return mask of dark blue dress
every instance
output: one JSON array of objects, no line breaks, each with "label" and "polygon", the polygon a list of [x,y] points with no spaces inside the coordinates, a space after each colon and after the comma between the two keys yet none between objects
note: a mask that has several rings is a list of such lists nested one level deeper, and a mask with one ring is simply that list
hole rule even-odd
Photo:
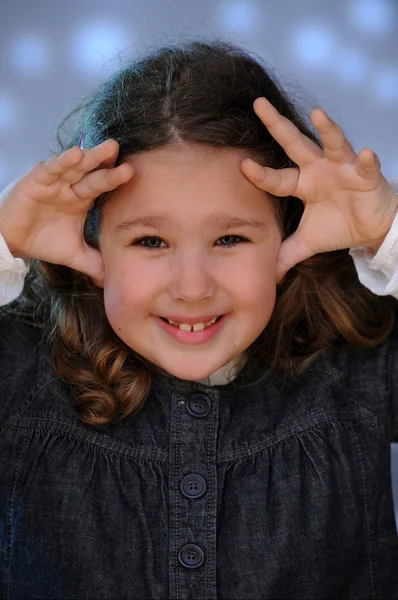
[{"label": "dark blue dress", "polygon": [[82,423],[72,405],[68,386],[57,379],[48,362],[46,345],[34,329],[1,322],[0,357],[0,597],[5,600],[52,599],[166,600],[333,599],[377,599],[398,598],[398,540],[391,489],[390,442],[398,440],[398,327],[380,347],[364,351],[335,346],[320,358],[293,384],[283,387],[275,378],[265,377],[237,391],[232,384],[210,387],[154,372],[151,393],[139,413],[121,422],[95,430]]}]

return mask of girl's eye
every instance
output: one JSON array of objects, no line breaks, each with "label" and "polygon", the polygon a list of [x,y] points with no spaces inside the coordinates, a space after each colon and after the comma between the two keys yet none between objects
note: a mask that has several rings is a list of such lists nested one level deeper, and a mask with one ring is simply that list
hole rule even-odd
[{"label": "girl's eye", "polygon": [[[240,243],[250,241],[248,240],[242,236],[232,235],[227,235],[220,238],[218,239],[223,240],[227,239],[231,240],[226,243],[222,244],[221,245],[221,246],[228,247],[232,247],[237,245]],[[234,241],[232,240],[238,240],[238,242]]]},{"label": "girl's eye", "polygon": [[152,244],[148,245],[149,246],[145,245],[145,242],[149,240],[149,241],[153,242],[154,241],[162,241],[161,238],[153,236],[146,236],[148,237],[143,237],[134,241],[132,244],[134,246],[140,246],[146,248],[144,249],[154,250],[159,249],[159,246],[156,246]]},{"label": "girl's eye", "polygon": [[[155,245],[157,241],[163,241],[160,237],[154,236],[147,236],[136,240],[131,244],[134,246],[140,246],[148,250],[152,250],[163,249],[159,246]],[[232,235],[226,235],[218,239],[222,240],[228,240],[227,243],[221,244],[221,247],[226,247],[230,248],[237,245],[239,243],[250,241],[242,236]],[[145,245],[147,241],[152,242],[148,245]]]}]

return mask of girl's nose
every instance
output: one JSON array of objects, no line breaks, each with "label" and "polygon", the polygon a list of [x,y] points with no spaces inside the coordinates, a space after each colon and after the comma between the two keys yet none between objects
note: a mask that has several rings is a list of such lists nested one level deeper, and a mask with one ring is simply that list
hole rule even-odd
[{"label": "girl's nose", "polygon": [[215,284],[214,277],[210,272],[208,261],[207,259],[196,255],[190,257],[186,256],[179,260],[174,262],[171,269],[172,273],[171,282],[171,287],[174,298],[192,302],[197,302],[201,300],[212,296],[215,291]]}]

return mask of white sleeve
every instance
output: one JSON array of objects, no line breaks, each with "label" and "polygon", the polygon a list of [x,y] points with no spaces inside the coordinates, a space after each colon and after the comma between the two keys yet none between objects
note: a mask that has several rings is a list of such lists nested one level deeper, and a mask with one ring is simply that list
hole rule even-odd
[{"label": "white sleeve", "polygon": [[14,258],[9,249],[2,235],[0,233],[0,306],[6,305],[18,297],[21,293],[23,288],[25,277],[29,270],[30,263],[29,259]]},{"label": "white sleeve", "polygon": [[[361,283],[377,295],[391,295],[398,299],[398,212],[383,243],[375,255],[366,248],[362,247],[350,248],[349,253],[352,257],[358,273],[358,277]],[[389,183],[398,194],[398,179]]]}]

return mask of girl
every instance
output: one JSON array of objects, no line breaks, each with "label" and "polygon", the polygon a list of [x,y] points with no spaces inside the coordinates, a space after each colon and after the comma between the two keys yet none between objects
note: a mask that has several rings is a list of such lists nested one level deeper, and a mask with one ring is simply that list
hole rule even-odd
[{"label": "girl", "polygon": [[310,115],[317,134],[310,129],[260,61],[231,44],[197,42],[165,47],[133,63],[107,81],[77,110],[79,117],[63,153],[37,165],[3,192],[0,198],[2,305],[0,352],[0,590],[4,599],[40,598],[163,599],[397,598],[398,594],[398,544],[390,477],[390,443],[398,440],[398,329],[395,321],[398,292],[394,243],[398,235],[397,196],[382,174],[377,156],[367,148],[356,154],[337,125],[319,108]]}]

